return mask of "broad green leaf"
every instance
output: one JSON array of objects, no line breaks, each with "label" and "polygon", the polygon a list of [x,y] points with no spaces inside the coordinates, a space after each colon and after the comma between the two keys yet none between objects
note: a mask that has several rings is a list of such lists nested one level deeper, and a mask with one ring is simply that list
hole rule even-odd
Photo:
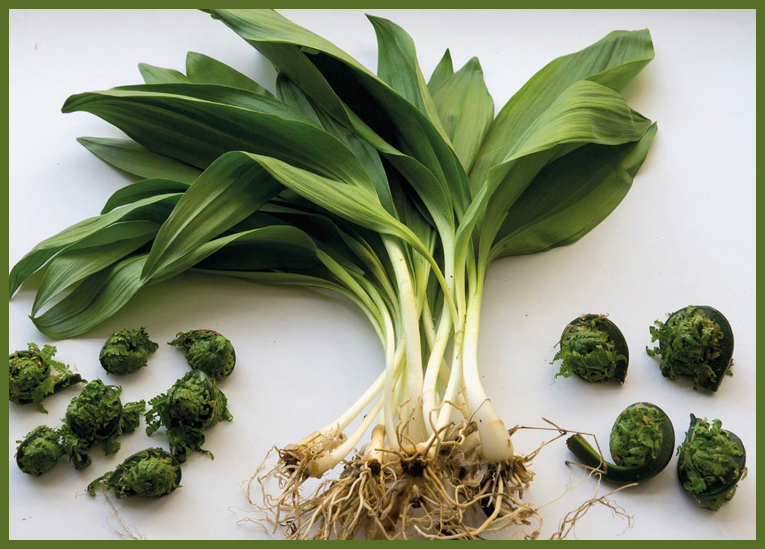
[{"label": "broad green leaf", "polygon": [[199,83],[217,84],[234,88],[238,88],[266,96],[274,96],[271,92],[247,76],[229,66],[222,62],[200,53],[192,52],[188,52],[186,59],[186,71],[188,79],[192,82]]},{"label": "broad green leaf", "polygon": [[310,201],[342,218],[377,232],[399,238],[411,245],[419,252],[428,257],[429,252],[411,231],[383,208],[375,192],[361,186],[343,183],[303,170],[270,157],[246,154],[242,160],[249,158],[279,182]]},{"label": "broad green leaf", "polygon": [[395,291],[391,283],[391,276],[386,269],[385,261],[386,255],[375,248],[368,240],[372,239],[378,241],[380,236],[373,233],[361,234],[365,230],[357,225],[351,225],[336,217],[331,217],[329,212],[320,214],[312,211],[305,211],[294,208],[270,204],[263,208],[285,222],[297,227],[309,234],[322,250],[329,253],[346,269],[359,276],[370,275],[382,290],[383,297],[395,299]]},{"label": "broad green leaf", "polygon": [[433,97],[446,135],[451,140],[455,150],[465,170],[469,171],[494,117],[494,105],[493,100],[485,84],[481,67],[478,59],[474,57],[457,72],[448,77],[444,77]]},{"label": "broad green leaf", "polygon": [[561,154],[587,143],[618,145],[639,140],[651,124],[647,120],[630,109],[622,97],[612,90],[594,82],[583,80],[571,86],[563,93],[530,125],[507,156],[506,160],[492,169],[489,173],[487,182],[481,187],[460,229],[460,252],[465,252],[472,229],[481,217],[479,263],[485,269],[490,247],[510,208],[544,166]]},{"label": "broad green leaf", "polygon": [[167,217],[171,209],[181,195],[174,193],[172,194],[160,195],[138,201],[134,203],[103,215],[88,218],[71,226],[55,235],[39,243],[14,265],[9,276],[9,297],[11,297],[23,282],[49,260],[66,247],[94,234],[120,221],[144,220],[162,223]]},{"label": "broad green leaf", "polygon": [[[359,258],[366,269],[367,273],[375,280],[375,283],[380,290],[380,296],[386,301],[389,310],[395,310],[396,306],[395,304],[397,295],[392,281],[395,277],[391,272],[391,268],[386,261],[388,256],[378,251],[370,241],[374,237],[365,238],[357,231],[348,228],[346,231],[341,231],[341,235],[348,248]],[[382,246],[379,238],[374,238],[375,242]]]},{"label": "broad green leaf", "polygon": [[122,259],[140,248],[154,237],[159,229],[160,225],[150,221],[127,221],[114,224],[69,246],[50,261],[37,291],[32,309],[32,315],[36,315],[42,307],[56,295],[74,284]]},{"label": "broad green leaf", "polygon": [[384,158],[393,165],[415,191],[417,195],[425,206],[440,234],[446,236],[453,235],[455,228],[454,204],[448,188],[440,184],[434,174],[415,158],[401,152],[391,146],[371,129],[349,112],[349,116],[354,120],[354,128],[357,133],[376,148]]},{"label": "broad green leaf", "polygon": [[374,185],[381,203],[391,213],[395,215],[392,198],[386,173],[377,149],[355,132],[348,129],[311,102],[309,98],[281,72],[277,80],[277,89],[282,100],[298,109],[347,146],[361,162]]},{"label": "broad green leaf", "polygon": [[[312,124],[284,118],[268,112],[260,112],[178,95],[123,89],[115,89],[101,92],[86,93],[70,97],[62,108],[63,112],[85,111],[96,115],[118,127],[134,140],[150,150],[202,168],[206,167],[225,152],[241,150],[271,156],[325,176],[345,180],[351,180],[373,187],[360,163],[346,147],[335,138]],[[265,102],[265,97],[252,95]]]},{"label": "broad green leaf", "polygon": [[454,74],[452,58],[449,49],[447,49],[434,70],[428,83],[428,88],[432,96],[435,98],[435,95],[447,79]]},{"label": "broad green leaf", "polygon": [[343,267],[363,276],[364,258],[358,256],[350,244],[353,240],[337,223],[342,221],[331,217],[330,213],[319,213],[308,211],[304,211],[294,208],[270,205],[264,208],[280,222],[300,230],[310,235],[316,246],[334,257]]},{"label": "broad green leaf", "polygon": [[189,82],[189,79],[183,74],[175,69],[163,68],[144,63],[139,63],[138,67],[145,84],[172,83],[176,82],[180,83]]},{"label": "broad green leaf", "polygon": [[651,142],[657,130],[654,123],[639,141],[618,146],[586,145],[553,162],[544,168],[509,210],[492,250],[492,258],[541,252],[556,247],[572,243],[586,234],[607,217],[623,199],[631,187],[633,179],[646,157]]},{"label": "broad green leaf", "polygon": [[[418,108],[350,56],[326,40],[295,24],[271,10],[206,10],[223,22],[264,55],[322,109],[345,125],[362,132],[371,130],[401,153],[412,157],[432,173],[440,190],[430,189],[430,193],[442,193],[435,203],[456,197],[453,207],[459,216],[468,202],[467,177],[450,145],[442,134]],[[432,216],[446,219],[454,213],[450,208]]]},{"label": "broad green leaf", "polygon": [[343,294],[348,294],[347,290],[335,282],[332,282],[324,278],[300,273],[257,271],[241,270],[243,271],[231,270],[218,270],[210,268],[199,268],[200,272],[217,275],[234,277],[262,284],[273,285],[310,287],[315,288],[336,291]]},{"label": "broad green leaf", "polygon": [[212,241],[219,248],[203,259],[192,264],[195,269],[201,269],[223,271],[255,271],[276,270],[285,271],[306,270],[316,267],[320,263],[316,256],[316,247],[311,238],[305,232],[287,225],[265,227],[241,233]]},{"label": "broad green leaf", "polygon": [[437,237],[433,222],[429,214],[428,208],[424,205],[417,195],[410,195],[404,189],[406,183],[401,180],[396,173],[392,173],[390,179],[391,188],[396,204],[396,209],[399,213],[399,219],[425,244],[428,249],[432,251]]},{"label": "broad green leaf", "polygon": [[311,89],[312,93],[308,93],[322,108],[341,121],[347,121],[346,115],[334,92],[323,77],[311,64],[304,52],[316,53],[324,52],[353,66],[358,70],[374,75],[349,55],[328,41],[312,32],[295,24],[272,10],[243,10],[205,10],[215,19],[220,20],[269,59],[278,70],[283,72],[303,90]]},{"label": "broad green leaf", "polygon": [[321,121],[317,113],[317,108],[305,94],[282,72],[277,74],[276,83],[276,93],[279,100],[292,107],[298,110],[314,122],[317,126],[321,126]]},{"label": "broad green leaf", "polygon": [[281,72],[277,80],[277,88],[281,99],[299,109],[345,143],[363,163],[373,182],[380,200],[388,212],[398,217],[388,177],[380,160],[380,153],[393,164],[412,186],[424,203],[426,208],[443,234],[452,234],[454,221],[452,213],[452,203],[450,197],[438,183],[432,173],[415,159],[396,150],[377,135],[360,120],[354,124],[355,131],[350,131],[330,117],[316,105]]},{"label": "broad green leaf", "polygon": [[[147,283],[140,275],[147,258],[145,253],[109,264],[87,276],[82,276],[87,269],[94,270],[108,259],[97,254],[106,251],[111,257],[117,253],[118,247],[113,246],[107,250],[101,247],[80,248],[75,254],[62,254],[51,264],[51,268],[63,267],[79,259],[74,266],[82,283],[67,296],[44,313],[32,319],[36,326],[47,335],[58,338],[71,337],[85,333],[115,313],[131,299],[138,289]],[[164,279],[174,276],[193,267],[224,270],[245,268],[276,269],[309,269],[320,264],[315,247],[310,237],[297,229],[287,226],[261,228],[226,236],[205,243],[166,269]],[[55,262],[60,256],[65,262],[58,266]],[[248,261],[243,261],[242,253],[246,253]]]},{"label": "broad green leaf", "polygon": [[191,183],[201,173],[200,169],[166,156],[160,155],[150,151],[132,140],[113,138],[81,137],[76,139],[91,152],[104,161],[119,169],[142,178],[157,178],[170,179],[182,182]]},{"label": "broad green leaf", "polygon": [[144,179],[135,183],[122,187],[110,196],[102,210],[102,214],[107,213],[119,207],[123,206],[158,195],[169,194],[179,194],[184,192],[189,188],[189,183],[182,182],[168,179]]},{"label": "broad green leaf", "polygon": [[641,137],[650,125],[648,121],[629,107],[623,97],[609,88],[588,80],[582,80],[572,85],[566,90],[538,117],[527,128],[507,155],[505,163],[562,144],[595,143],[617,145],[636,140]]},{"label": "broad green leaf", "polygon": [[398,217],[388,176],[379,163],[379,156],[374,153],[374,149],[393,165],[414,189],[442,234],[454,234],[454,221],[451,198],[444,188],[440,186],[432,173],[414,158],[402,153],[391,146],[349,111],[349,116],[354,119],[354,131],[349,133],[344,126],[340,126],[309,99],[281,73],[276,83],[282,99],[302,110],[329,131],[348,144],[365,166],[372,179],[381,202],[387,211]]},{"label": "broad green leaf", "polygon": [[[446,284],[438,266],[427,248],[412,231],[386,211],[380,202],[375,191],[364,185],[359,185],[352,181],[346,183],[324,177],[288,164],[274,158],[235,151],[221,157],[216,163],[232,174],[238,170],[245,172],[254,180],[268,181],[267,175],[306,199],[333,214],[381,234],[400,239],[427,258],[442,287]],[[156,276],[163,266],[170,264],[221,228],[220,220],[227,219],[225,215],[216,216],[205,210],[205,201],[190,198],[194,185],[181,198],[193,206],[187,214],[182,208],[177,208],[172,219],[161,229],[158,236],[144,275],[146,281]],[[187,220],[192,220],[188,233],[194,238],[187,238],[183,233]],[[227,200],[237,200],[237,193],[222,193]],[[204,226],[200,219],[210,218],[213,224]],[[244,207],[233,205],[233,209],[239,208],[239,214],[246,210],[246,199]],[[173,242],[177,235],[183,235],[177,242]],[[172,242],[172,250],[167,247]]]},{"label": "broad green leaf", "polygon": [[185,98],[196,99],[249,110],[255,112],[272,114],[286,119],[309,123],[314,123],[311,119],[307,118],[298,110],[291,107],[271,96],[256,93],[246,90],[210,83],[193,83],[172,82],[115,87],[113,90],[120,90],[128,92],[140,92],[152,94],[161,94],[167,96],[177,96]]},{"label": "broad green leaf", "polygon": [[376,32],[378,45],[378,65],[377,70],[378,76],[392,88],[411,103],[427,117],[437,130],[446,136],[441,126],[439,116],[422,73],[417,59],[414,41],[402,28],[391,21],[383,18],[367,15]]},{"label": "broad green leaf", "polygon": [[360,275],[354,276],[354,273],[346,270],[328,254],[319,249],[317,251],[317,257],[342,286],[348,289],[348,294],[367,316],[375,329],[381,342],[385,343],[385,322],[378,307],[378,303],[369,292],[374,291],[376,295],[380,295],[369,282]]},{"label": "broad green leaf", "polygon": [[[152,279],[159,280],[171,278],[203,262],[211,256],[229,248],[228,251],[235,250],[251,254],[247,262],[248,268],[271,269],[287,269],[308,268],[318,264],[316,247],[309,236],[296,228],[283,225],[278,226],[265,227],[227,235],[202,243],[184,255],[172,255]],[[221,268],[220,255],[216,261],[216,268]],[[241,250],[242,244],[247,249]]]},{"label": "broad green leaf", "polygon": [[481,232],[480,255],[482,260],[488,257],[488,251],[509,210],[542,168],[561,153],[584,144],[619,145],[639,140],[651,125],[647,120],[630,109],[622,97],[611,89],[591,81],[583,80],[571,86],[530,126],[508,155],[508,160],[490,172],[487,188],[490,192],[490,199],[486,204]]},{"label": "broad green leaf", "polygon": [[[398,208],[401,213],[401,220],[412,231],[428,250],[431,255],[435,255],[436,246],[439,241],[436,231],[433,226],[428,220],[427,212],[419,201],[410,199],[401,204]],[[416,288],[415,294],[424,298],[431,268],[427,258],[420,254],[408,254],[408,258]]]},{"label": "broad green leaf", "polygon": [[234,153],[221,156],[188,188],[157,235],[144,268],[143,282],[164,278],[174,271],[172,266],[194,252],[202,245],[248,217],[281,190],[282,186],[254,162],[243,162],[241,154]]},{"label": "broad green leaf", "polygon": [[[364,288],[363,272],[352,266],[350,270],[315,244],[314,238],[294,227],[284,225],[263,228],[221,238],[203,245],[197,255],[203,255],[212,247],[216,248],[215,252],[206,259],[196,264],[196,268],[220,274],[228,273],[237,276],[251,270],[270,269],[282,271],[294,269],[302,271],[289,279],[291,285],[301,281],[304,285],[317,286],[316,279],[325,280],[318,287],[336,289],[356,303],[367,314],[382,339],[382,321],[376,304]],[[261,274],[261,280],[274,279],[272,273],[250,273],[251,280]],[[285,273],[280,271],[275,279],[283,281]],[[315,273],[308,277],[305,273]]]},{"label": "broad green leaf", "polygon": [[577,81],[587,78],[619,91],[654,58],[654,53],[650,33],[646,30],[632,32],[622,31],[612,32],[599,41],[578,52],[555,59],[532,77],[502,108],[495,119],[482,145],[470,174],[470,188],[474,191],[484,183],[491,169],[504,160],[530,125],[567,89]]},{"label": "broad green leaf", "polygon": [[147,255],[139,254],[124,259],[86,278],[75,290],[42,314],[31,318],[36,327],[44,334],[53,338],[63,339],[70,338],[86,333],[114,314],[126,304],[141,287],[140,273]]},{"label": "broad green leaf", "polygon": [[[394,217],[383,207],[374,191],[362,186],[351,184],[343,184],[300,169],[273,158],[249,154],[245,154],[256,162],[282,184],[317,205],[344,219],[381,234],[399,239],[425,258],[430,265],[441,286],[446,290],[447,286],[442,272],[432,255],[431,251],[409,228]],[[456,310],[450,295],[446,295],[451,311],[456,316]]]}]

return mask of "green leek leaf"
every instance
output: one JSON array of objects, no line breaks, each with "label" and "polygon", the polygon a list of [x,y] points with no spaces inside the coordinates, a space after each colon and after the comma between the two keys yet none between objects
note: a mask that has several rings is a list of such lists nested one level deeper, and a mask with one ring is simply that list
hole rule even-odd
[{"label": "green leek leaf", "polygon": [[433,97],[447,137],[451,140],[455,150],[465,170],[469,171],[494,117],[494,102],[485,84],[481,67],[477,58],[472,58],[460,70],[448,77],[444,77]]},{"label": "green leek leaf", "polygon": [[42,307],[56,295],[80,281],[131,254],[155,237],[160,225],[151,221],[127,221],[116,223],[69,246],[49,262],[36,294],[32,309],[32,316],[36,315]]},{"label": "green leek leaf", "polygon": [[345,268],[353,271],[357,274],[362,275],[368,259],[368,249],[360,250],[356,247],[361,245],[337,224],[344,221],[332,216],[329,212],[320,214],[315,212],[298,210],[293,208],[269,206],[265,208],[281,222],[309,234],[317,247],[330,255]]},{"label": "green leek leaf", "polygon": [[285,73],[281,72],[277,74],[276,83],[276,91],[278,99],[288,105],[298,110],[305,115],[318,126],[322,126],[321,120],[318,114],[318,107],[314,105],[310,99],[293,83]]},{"label": "green leek leaf", "polygon": [[189,188],[189,183],[182,182],[168,179],[144,179],[121,188],[114,192],[107,201],[101,212],[103,214],[110,212],[116,208],[159,195],[168,194],[179,194],[184,192]]},{"label": "green leek leaf", "polygon": [[247,218],[281,190],[281,185],[255,164],[241,161],[241,155],[235,153],[221,156],[188,188],[157,235],[144,267],[143,282],[167,277],[178,270],[172,266],[179,263],[186,256],[192,255],[201,245]]},{"label": "green leek leaf", "polygon": [[417,60],[414,41],[402,28],[391,21],[383,18],[367,15],[376,32],[378,44],[378,64],[377,71],[379,78],[385,82],[424,114],[437,129],[444,133],[440,123],[438,112],[428,89]]},{"label": "green leek leaf", "polygon": [[411,230],[384,209],[376,194],[363,186],[338,182],[300,169],[273,158],[249,154],[245,155],[266,170],[273,178],[310,201],[340,217],[376,232],[399,238],[412,246],[424,256],[429,257],[429,252]]},{"label": "green leek leaf", "polygon": [[554,101],[529,127],[509,152],[506,161],[492,168],[487,181],[480,190],[460,229],[460,250],[466,250],[468,236],[482,215],[483,219],[480,235],[480,262],[487,261],[490,248],[510,208],[544,166],[561,154],[587,143],[597,143],[605,145],[619,145],[640,139],[649,126],[649,121],[631,110],[621,96],[612,90],[594,82],[583,80],[571,86]]},{"label": "green leek leaf", "polygon": [[42,314],[31,318],[37,329],[49,337],[62,339],[74,337],[85,333],[94,328],[118,311],[132,298],[142,285],[140,274],[147,255],[139,254],[124,259],[86,278],[75,290]]},{"label": "green leek leaf", "polygon": [[335,93],[321,74],[306,56],[308,52],[312,54],[323,52],[343,61],[356,69],[374,76],[362,65],[346,53],[321,37],[299,26],[272,10],[262,9],[260,10],[203,10],[210,13],[213,18],[220,20],[269,59],[277,70],[284,73],[311,97],[323,109],[342,122],[348,123],[346,114]]},{"label": "green leek leaf", "polygon": [[159,178],[170,179],[182,182],[191,183],[202,172],[198,168],[165,156],[154,153],[131,140],[112,138],[81,137],[76,139],[91,152],[104,161],[119,169],[142,178]]},{"label": "green leek leaf", "polygon": [[[340,179],[351,179],[372,186],[363,168],[353,154],[335,138],[309,123],[285,118],[268,112],[259,112],[238,107],[178,95],[126,89],[114,89],[106,91],[80,94],[68,98],[62,112],[86,111],[96,115],[116,126],[137,142],[153,152],[171,157],[204,169],[225,152],[241,150],[272,156],[323,175]],[[266,97],[251,95],[264,104],[268,101]]]},{"label": "green leek leaf", "polygon": [[[361,295],[351,290],[343,283],[332,280],[332,273],[326,269],[309,271],[309,274],[303,273],[248,271],[235,271],[207,269],[200,269],[200,272],[217,275],[229,276],[257,283],[280,286],[296,286],[328,290],[344,296],[358,305],[361,310],[368,316],[381,341],[385,341],[381,326],[381,322],[374,309],[374,304],[367,299],[363,299]],[[347,276],[338,277],[344,282],[349,280]],[[331,258],[323,256],[327,260],[331,263]]]},{"label": "green leek leaf", "polygon": [[289,225],[265,227],[229,236],[225,239],[216,239],[215,244],[219,248],[203,259],[192,263],[195,269],[226,271],[264,271],[270,269],[285,271],[307,270],[317,267],[320,263],[316,256],[316,247],[311,238],[304,232]]},{"label": "green leek leaf", "polygon": [[588,80],[581,80],[568,88],[538,117],[528,127],[507,155],[504,161],[508,162],[537,152],[551,149],[558,145],[596,142],[601,144],[616,145],[636,140],[645,132],[650,124],[647,120],[629,107],[623,97],[609,88]]},{"label": "green leek leaf", "polygon": [[427,85],[432,97],[435,97],[440,88],[454,73],[452,60],[450,50],[447,49],[431,75]]},{"label": "green leek leaf", "polygon": [[66,247],[94,234],[120,221],[144,220],[162,223],[166,219],[172,207],[179,198],[180,194],[174,193],[156,196],[138,201],[132,204],[100,216],[88,218],[71,226],[55,235],[39,243],[14,265],[9,276],[9,296],[12,296],[22,283],[49,260]]},{"label": "green leek leaf", "polygon": [[274,96],[271,92],[250,78],[222,62],[200,53],[188,52],[186,59],[186,73],[189,80],[194,83],[201,83],[216,84],[236,88],[271,97]]},{"label": "green leek leaf", "polygon": [[418,108],[350,56],[326,40],[284,18],[271,10],[209,10],[212,15],[223,22],[269,59],[279,71],[283,72],[326,112],[348,127],[352,127],[361,133],[372,131],[380,137],[370,143],[378,147],[381,138],[384,146],[390,143],[394,149],[414,158],[434,175],[430,180],[440,186],[440,191],[428,189],[429,194],[441,193],[435,203],[456,200],[453,206],[440,212],[431,212],[435,218],[448,219],[455,211],[460,215],[468,203],[467,177],[451,147],[442,134]]},{"label": "green leek leaf", "polygon": [[[184,255],[174,255],[164,263],[161,269],[153,276],[153,280],[164,280],[175,276],[199,264],[203,265],[208,258],[222,252],[227,255],[232,251],[245,247],[245,252],[253,254],[246,263],[247,268],[270,269],[281,270],[314,267],[317,263],[317,250],[310,237],[296,228],[283,225],[255,229],[238,233],[230,234],[203,243]],[[232,265],[223,265],[220,254],[213,261],[217,270]],[[241,268],[241,264],[233,267]]]},{"label": "green leek leaf", "polygon": [[129,92],[155,94],[168,97],[177,96],[182,98],[197,99],[234,107],[238,107],[259,113],[266,113],[276,115],[286,119],[309,123],[314,123],[299,111],[273,97],[245,90],[212,83],[197,83],[170,82],[162,83],[122,86],[112,89]]},{"label": "green leek leaf", "polygon": [[320,249],[328,253],[347,270],[359,276],[366,274],[371,275],[383,290],[384,295],[393,299],[395,294],[385,262],[385,254],[370,244],[370,240],[379,242],[379,236],[369,232],[362,237],[363,228],[351,225],[338,218],[330,216],[329,212],[323,214],[291,208],[269,205],[264,208],[289,224],[299,228],[310,235]]},{"label": "green leek leaf", "polygon": [[205,268],[199,270],[204,273],[234,277],[262,284],[282,286],[293,286],[308,287],[336,291],[341,294],[348,295],[348,291],[340,285],[325,278],[302,273],[257,271],[241,270],[218,270]]},{"label": "green leek leaf", "polygon": [[185,75],[175,69],[163,68],[144,63],[139,63],[138,67],[145,84],[174,83],[186,83],[190,81]]},{"label": "green leek leaf", "polygon": [[[288,164],[274,158],[233,151],[220,157],[184,194],[170,218],[162,227],[155,241],[143,275],[144,282],[164,277],[163,270],[194,250],[199,245],[245,218],[256,208],[279,191],[279,183],[333,214],[373,231],[401,239],[426,258],[434,269],[438,268],[428,249],[413,232],[384,209],[373,189],[350,180],[346,183],[323,177]],[[435,274],[443,284],[442,274],[438,270]]]},{"label": "green leek leaf", "polygon": [[487,260],[490,248],[511,207],[526,189],[538,172],[550,161],[573,146],[578,147],[583,144],[619,145],[639,140],[651,124],[644,118],[631,110],[620,95],[608,88],[594,82],[583,80],[573,85],[554,102],[529,128],[508,156],[508,160],[490,171],[487,187],[490,198],[486,203],[481,231],[481,261]]},{"label": "green leek leaf", "polygon": [[588,78],[619,91],[654,58],[654,53],[650,33],[646,30],[629,32],[623,31],[612,32],[599,41],[578,52],[555,59],[532,77],[505,105],[497,115],[482,145],[470,175],[470,187],[474,192],[487,179],[489,170],[504,160],[530,125],[567,89],[577,81]]},{"label": "green leek leaf", "polygon": [[645,159],[651,142],[656,132],[656,124],[652,126],[639,141],[618,146],[586,145],[548,165],[543,169],[510,209],[492,250],[492,259],[507,256],[536,253],[574,242],[591,230],[612,212],[631,188],[633,178]]},{"label": "green leek leaf", "polygon": [[280,73],[277,79],[277,89],[282,100],[298,109],[348,147],[361,162],[373,183],[382,204],[391,213],[395,215],[389,184],[379,153],[369,142],[356,133],[346,128],[316,105],[284,74]]}]

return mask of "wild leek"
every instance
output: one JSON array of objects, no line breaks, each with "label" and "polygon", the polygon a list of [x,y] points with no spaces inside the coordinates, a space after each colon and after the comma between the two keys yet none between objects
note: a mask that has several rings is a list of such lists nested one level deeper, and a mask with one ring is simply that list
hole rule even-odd
[{"label": "wild leek", "polygon": [[[627,193],[656,133],[656,125],[629,107],[620,92],[654,56],[649,31],[615,31],[581,51],[554,60],[538,72],[497,113],[477,58],[455,70],[448,50],[428,80],[419,69],[413,38],[391,21],[369,16],[377,36],[379,55],[376,74],[331,43],[269,10],[208,10],[272,63],[279,75],[270,90],[204,54],[189,53],[185,72],[144,64],[140,67],[145,83],[70,96],[63,112],[88,111],[121,129],[130,139],[82,138],[80,142],[100,158],[139,179],[111,196],[102,212],[38,244],[11,270],[10,293],[40,267],[48,272],[31,317],[38,329],[52,337],[71,337],[88,331],[116,312],[145,285],[168,280],[189,269],[270,284],[304,286],[339,292],[362,310],[379,337],[386,364],[370,387],[340,417],[296,442],[282,446],[271,476],[281,481],[279,492],[258,503],[288,538],[408,537],[414,533],[435,538],[478,538],[483,532],[532,521],[536,511],[520,499],[533,474],[528,467],[533,453],[519,453],[482,384],[478,356],[482,296],[488,268],[498,258],[536,253],[576,242],[607,217]],[[321,477],[343,462],[340,478],[324,480],[313,493],[304,488],[308,477]],[[43,313],[41,307],[66,288],[75,288]],[[163,414],[157,401],[150,424]]]}]

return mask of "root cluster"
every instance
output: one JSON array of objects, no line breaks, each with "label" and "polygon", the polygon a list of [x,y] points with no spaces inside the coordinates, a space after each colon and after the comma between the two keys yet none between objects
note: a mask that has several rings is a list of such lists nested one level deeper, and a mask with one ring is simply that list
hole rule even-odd
[{"label": "root cluster", "polygon": [[[404,539],[415,538],[438,539],[481,539],[485,534],[516,524],[535,527],[525,537],[536,538],[541,526],[537,511],[522,502],[521,498],[533,475],[526,467],[528,460],[518,455],[503,463],[489,463],[483,459],[475,423],[462,422],[445,428],[427,445],[416,445],[402,438],[396,449],[368,449],[345,462],[339,478],[319,481],[311,488],[308,473],[310,460],[316,457],[315,452],[294,446],[279,450],[279,462],[266,474],[251,478],[247,499],[257,507],[274,529],[280,531],[289,539]],[[256,503],[249,493],[258,486],[263,500]],[[277,495],[270,493],[269,486],[275,482]]]}]

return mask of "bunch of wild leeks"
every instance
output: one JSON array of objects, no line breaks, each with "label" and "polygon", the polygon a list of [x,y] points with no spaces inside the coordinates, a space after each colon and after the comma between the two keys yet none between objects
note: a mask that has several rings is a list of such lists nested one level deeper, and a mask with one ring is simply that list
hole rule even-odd
[{"label": "bunch of wild leeks", "polygon": [[[114,193],[101,212],[38,244],[14,266],[10,275],[11,296],[32,273],[45,268],[30,315],[39,331],[63,339],[85,333],[115,313],[143,287],[191,270],[278,285],[295,285],[338,291],[362,309],[378,334],[385,353],[385,368],[365,393],[337,420],[282,449],[269,477],[279,480],[279,490],[258,504],[290,538],[408,537],[469,538],[515,523],[528,523],[536,511],[520,499],[533,474],[526,467],[531,458],[514,452],[511,436],[483,389],[476,359],[482,294],[488,267],[497,258],[541,252],[577,241],[609,215],[627,193],[656,132],[656,126],[629,107],[619,92],[654,57],[649,31],[614,32],[581,51],[554,60],[532,77],[496,114],[477,58],[454,71],[448,49],[428,81],[420,71],[412,38],[391,21],[370,16],[379,44],[377,75],[327,41],[270,10],[208,10],[272,62],[278,73],[273,92],[226,65],[202,54],[188,53],[185,72],[141,64],[144,83],[71,96],[62,112],[88,111],[121,129],[130,139],[81,138],[81,143],[101,159],[139,179]],[[343,474],[307,491],[305,480],[321,476],[342,462]],[[354,453],[370,430],[370,442]]]}]

